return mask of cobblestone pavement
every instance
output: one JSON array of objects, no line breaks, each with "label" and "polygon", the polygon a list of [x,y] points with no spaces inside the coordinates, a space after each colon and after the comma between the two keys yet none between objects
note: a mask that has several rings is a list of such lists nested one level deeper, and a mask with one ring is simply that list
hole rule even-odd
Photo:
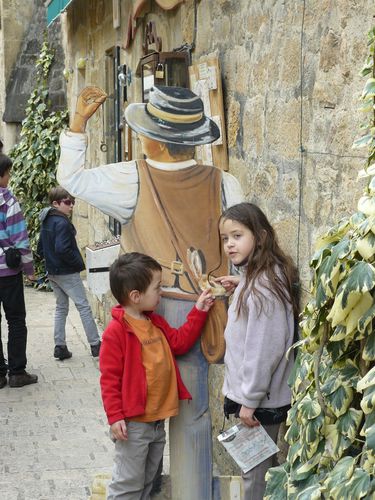
[{"label": "cobblestone pavement", "polygon": [[[21,388],[5,388],[0,391],[0,500],[87,500],[95,473],[107,473],[111,471],[113,447],[108,437],[108,428],[100,397],[98,363],[92,356],[75,307],[71,304],[67,325],[67,345],[74,355],[70,360],[58,361],[53,358],[53,336],[54,294],[49,292],[40,292],[26,287],[27,324],[28,328],[28,371],[38,374],[39,383]],[[5,345],[7,329],[3,317],[2,336]]]}]

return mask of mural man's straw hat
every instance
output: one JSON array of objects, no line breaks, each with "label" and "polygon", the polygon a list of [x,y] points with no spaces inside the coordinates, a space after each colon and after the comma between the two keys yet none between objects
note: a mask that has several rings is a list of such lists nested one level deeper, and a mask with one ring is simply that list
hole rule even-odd
[{"label": "mural man's straw hat", "polygon": [[157,141],[194,146],[211,143],[218,139],[220,135],[219,129],[213,120],[205,116],[202,100],[189,89],[178,87],[151,87],[148,103],[132,103],[125,109],[125,118],[130,128],[142,135]]}]

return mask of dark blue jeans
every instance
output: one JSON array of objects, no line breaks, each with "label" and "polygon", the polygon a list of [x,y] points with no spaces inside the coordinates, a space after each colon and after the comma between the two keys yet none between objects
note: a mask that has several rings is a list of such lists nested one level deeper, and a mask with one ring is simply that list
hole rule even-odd
[{"label": "dark blue jeans", "polygon": [[[2,305],[8,325],[8,347],[7,345],[9,374],[12,375],[24,372],[27,363],[26,354],[27,331],[25,318],[26,314],[22,271],[18,274],[13,276],[0,277],[0,305]],[[0,376],[6,375],[7,371],[5,362],[0,329]],[[0,310],[0,326],[1,324],[1,308]]]}]

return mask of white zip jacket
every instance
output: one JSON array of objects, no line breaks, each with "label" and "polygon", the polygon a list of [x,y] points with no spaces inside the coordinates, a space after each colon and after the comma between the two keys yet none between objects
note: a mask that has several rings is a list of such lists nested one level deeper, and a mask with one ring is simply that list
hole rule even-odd
[{"label": "white zip jacket", "polygon": [[249,310],[243,309],[238,318],[236,308],[238,298],[246,279],[242,277],[234,293],[233,300],[228,311],[228,322],[225,330],[226,352],[224,359],[225,367],[225,377],[222,391],[225,396],[234,401],[249,408],[278,408],[291,403],[291,391],[287,384],[287,380],[291,371],[294,361],[293,353],[286,359],[285,353],[292,344],[294,335],[294,321],[292,307],[288,304],[287,309],[272,293],[258,283],[257,287],[265,297],[264,301],[265,306],[259,316],[254,295],[249,295],[246,302]]}]

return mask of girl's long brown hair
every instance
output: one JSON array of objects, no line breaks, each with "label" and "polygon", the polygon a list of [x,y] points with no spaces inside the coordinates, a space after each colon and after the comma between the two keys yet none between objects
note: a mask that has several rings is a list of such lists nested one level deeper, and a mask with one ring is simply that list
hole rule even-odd
[{"label": "girl's long brown hair", "polygon": [[224,212],[220,218],[219,225],[225,220],[237,221],[249,229],[254,234],[255,244],[246,264],[245,285],[239,294],[237,313],[241,311],[249,294],[253,294],[259,305],[258,314],[263,310],[265,297],[256,286],[258,282],[283,303],[286,308],[289,303],[292,307],[295,318],[299,313],[299,281],[297,269],[292,259],[283,252],[278,243],[275,232],[262,210],[254,204],[244,202],[231,207]]}]

